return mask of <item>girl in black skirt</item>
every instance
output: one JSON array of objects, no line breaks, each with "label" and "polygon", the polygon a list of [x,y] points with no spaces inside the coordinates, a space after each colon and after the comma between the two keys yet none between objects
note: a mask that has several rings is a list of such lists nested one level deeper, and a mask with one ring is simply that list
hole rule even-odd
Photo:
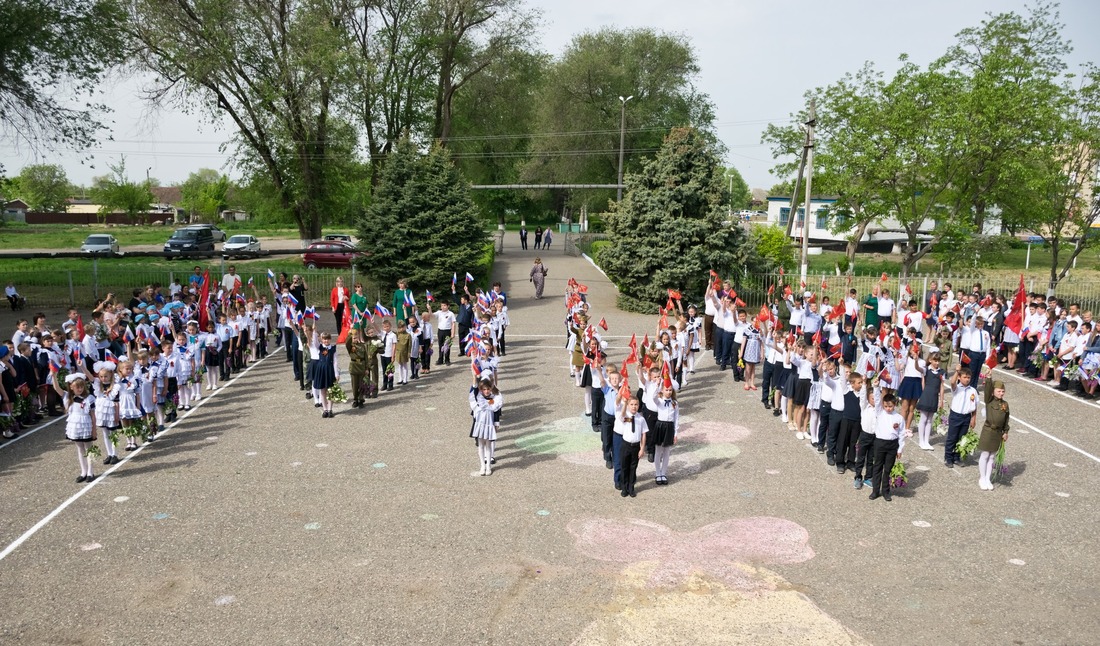
[{"label": "girl in black skirt", "polygon": [[662,385],[662,389],[655,399],[657,410],[655,428],[651,438],[652,444],[655,448],[655,484],[660,485],[668,485],[667,472],[672,445],[674,444],[679,422],[678,405],[675,392],[670,381],[666,380]]},{"label": "girl in black skirt", "polygon": [[312,385],[322,406],[322,418],[333,418],[332,403],[328,398],[327,389],[339,381],[339,372],[336,360],[336,346],[332,344],[331,335],[327,332],[320,335],[320,343],[317,349],[318,358],[314,364],[312,374],[313,381]]}]

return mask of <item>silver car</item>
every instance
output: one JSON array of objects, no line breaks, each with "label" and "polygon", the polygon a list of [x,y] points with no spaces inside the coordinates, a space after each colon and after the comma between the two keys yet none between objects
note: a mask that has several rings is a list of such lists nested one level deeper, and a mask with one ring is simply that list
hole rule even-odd
[{"label": "silver car", "polygon": [[119,254],[120,248],[117,240],[113,235],[107,234],[92,234],[87,237],[80,249],[82,253],[97,254]]},{"label": "silver car", "polygon": [[249,235],[233,235],[223,243],[222,253],[228,255],[235,253],[244,252],[257,252],[261,250],[260,242],[256,237]]}]

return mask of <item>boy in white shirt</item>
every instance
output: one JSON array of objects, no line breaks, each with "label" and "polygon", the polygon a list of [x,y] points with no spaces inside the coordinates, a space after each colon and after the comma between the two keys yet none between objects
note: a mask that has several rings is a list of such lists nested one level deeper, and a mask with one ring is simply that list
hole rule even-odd
[{"label": "boy in white shirt", "polygon": [[872,491],[868,499],[874,500],[881,496],[887,502],[892,500],[890,485],[890,473],[896,460],[901,458],[905,439],[905,426],[903,417],[895,411],[896,399],[891,393],[882,397],[882,408],[875,418],[874,456],[872,478]]}]

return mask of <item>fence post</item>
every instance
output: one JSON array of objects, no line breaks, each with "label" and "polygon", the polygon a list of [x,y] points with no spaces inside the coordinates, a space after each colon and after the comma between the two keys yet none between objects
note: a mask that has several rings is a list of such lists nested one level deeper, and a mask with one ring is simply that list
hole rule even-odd
[{"label": "fence post", "polygon": [[72,272],[70,269],[67,273],[68,273],[68,279],[70,299],[69,303],[71,308],[76,305],[74,291]]},{"label": "fence post", "polygon": [[351,265],[351,281],[350,286],[354,292],[354,287],[356,280],[356,270],[355,265],[353,262]]}]

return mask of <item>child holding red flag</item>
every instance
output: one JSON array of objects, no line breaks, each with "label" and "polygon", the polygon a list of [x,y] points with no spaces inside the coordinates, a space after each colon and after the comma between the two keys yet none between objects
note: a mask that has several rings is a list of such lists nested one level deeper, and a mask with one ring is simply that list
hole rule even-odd
[{"label": "child holding red flag", "polygon": [[655,482],[658,486],[668,485],[667,472],[671,448],[674,443],[679,424],[679,409],[672,380],[667,373],[663,377],[660,391],[654,399],[657,408],[656,421],[648,443],[654,447]]}]

